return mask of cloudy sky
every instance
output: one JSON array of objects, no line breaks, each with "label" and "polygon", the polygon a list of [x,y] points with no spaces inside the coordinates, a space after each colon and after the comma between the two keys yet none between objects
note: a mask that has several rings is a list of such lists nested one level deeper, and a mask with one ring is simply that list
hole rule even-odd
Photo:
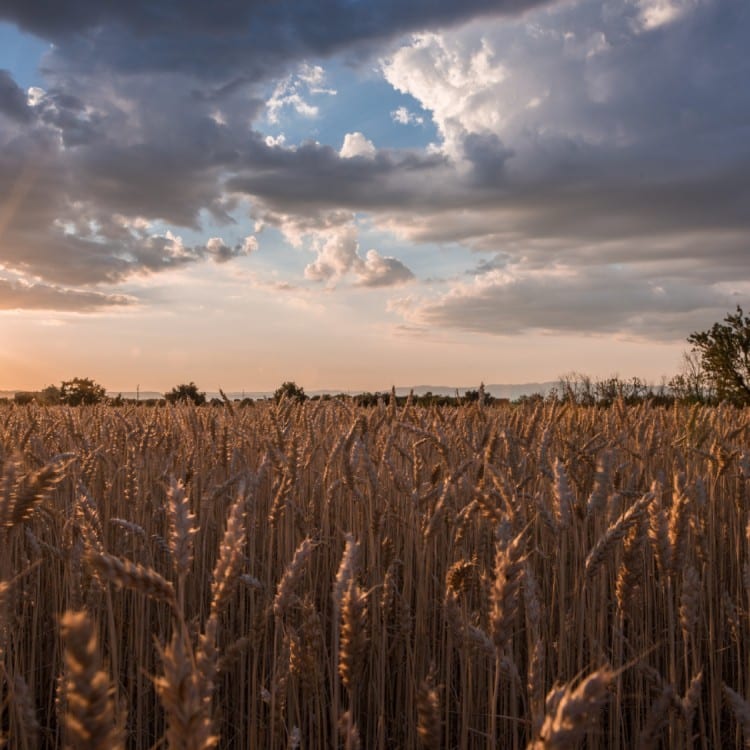
[{"label": "cloudy sky", "polygon": [[0,4],[0,388],[38,388],[74,376],[92,376],[111,390],[164,389],[192,379],[206,390],[267,390],[290,378],[307,388],[380,389],[401,385],[552,380],[571,369],[602,377],[616,374],[657,380],[678,370],[687,335],[750,303],[750,7],[747,0],[302,0],[130,0],[60,0],[55,3],[3,0]]}]

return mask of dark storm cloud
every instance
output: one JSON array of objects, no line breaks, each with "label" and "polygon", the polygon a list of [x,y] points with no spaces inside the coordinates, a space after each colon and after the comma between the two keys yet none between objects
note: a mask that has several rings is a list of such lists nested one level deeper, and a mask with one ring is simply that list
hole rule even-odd
[{"label": "dark storm cloud", "polygon": [[28,106],[26,94],[17,84],[9,72],[5,70],[0,70],[0,113],[14,120],[22,122],[28,122],[31,118],[31,112]]},{"label": "dark storm cloud", "polygon": [[315,143],[307,143],[295,149],[269,147],[257,139],[255,145],[247,155],[247,166],[241,166],[236,175],[227,181],[226,188],[230,191],[259,197],[268,205],[279,210],[303,214],[321,209],[344,208],[361,208],[367,210],[423,202],[425,195],[416,188],[419,183],[427,184],[434,176],[434,169],[447,166],[444,157],[421,155],[416,153],[379,151],[374,158],[343,158],[332,147]]},{"label": "dark storm cloud", "polygon": [[35,105],[32,110],[39,123],[48,126],[51,130],[59,132],[63,145],[67,148],[90,144],[100,136],[106,123],[100,114],[87,112],[86,104],[77,96],[58,89],[53,89],[44,94]]},{"label": "dark storm cloud", "polygon": [[513,155],[513,151],[505,147],[499,137],[493,133],[483,134],[470,133],[463,139],[463,152],[466,159],[471,165],[471,175],[478,186],[502,184],[504,175],[506,163]]},{"label": "dark storm cloud", "polygon": [[0,7],[0,18],[17,24],[22,28],[56,43],[54,56],[76,66],[87,67],[92,61],[120,72],[184,71],[202,78],[247,79],[261,78],[302,58],[330,55],[359,46],[371,47],[376,43],[412,30],[454,25],[480,15],[512,15],[542,4],[545,0],[417,0],[406,2],[396,0],[362,3],[345,0],[222,0],[208,3],[203,0],[185,0],[120,2],[116,0],[64,0],[60,2],[27,2],[23,0],[6,0]]}]

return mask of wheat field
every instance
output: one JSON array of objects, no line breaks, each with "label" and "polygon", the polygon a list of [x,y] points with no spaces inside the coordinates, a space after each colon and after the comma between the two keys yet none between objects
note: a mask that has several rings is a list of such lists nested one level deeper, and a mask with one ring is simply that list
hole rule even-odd
[{"label": "wheat field", "polygon": [[600,409],[554,403],[428,408],[384,402],[370,409],[335,401],[202,407],[0,407],[0,733],[7,748],[145,749],[364,748],[695,748],[750,747],[750,417],[736,408],[624,406]]}]

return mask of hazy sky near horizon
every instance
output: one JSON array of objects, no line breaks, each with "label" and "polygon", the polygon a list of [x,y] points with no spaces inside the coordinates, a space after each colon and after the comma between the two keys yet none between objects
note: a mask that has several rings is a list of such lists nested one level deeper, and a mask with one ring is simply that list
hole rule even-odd
[{"label": "hazy sky near horizon", "polygon": [[657,380],[677,372],[688,333],[706,328],[750,297],[750,7],[746,0],[379,0],[169,0],[62,0],[54,4],[4,0],[0,5],[0,389],[36,388],[76,376],[91,376],[111,390],[162,390],[191,379],[207,390],[268,390],[289,379],[308,388],[367,390],[426,383],[452,386],[549,380],[569,371]]}]

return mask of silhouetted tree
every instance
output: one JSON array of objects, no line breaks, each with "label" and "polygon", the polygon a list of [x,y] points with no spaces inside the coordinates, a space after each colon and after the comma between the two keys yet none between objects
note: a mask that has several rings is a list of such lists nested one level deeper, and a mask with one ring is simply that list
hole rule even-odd
[{"label": "silhouetted tree", "polygon": [[88,405],[96,404],[102,402],[106,397],[106,393],[105,388],[89,378],[80,378],[76,377],[69,381],[63,381],[60,390],[60,402],[71,406]]},{"label": "silhouetted tree", "polygon": [[190,401],[197,405],[201,405],[206,403],[206,396],[205,392],[200,392],[196,384],[192,381],[187,384],[180,384],[172,388],[170,392],[164,394],[165,399],[170,403],[174,404],[179,402]]},{"label": "silhouetted tree", "polygon": [[299,402],[304,402],[307,398],[303,388],[299,386],[293,381],[285,381],[274,393],[274,400],[278,402],[283,398],[287,400],[295,400]]},{"label": "silhouetted tree", "polygon": [[713,399],[713,390],[710,386],[706,375],[701,365],[701,361],[697,351],[683,353],[683,366],[681,372],[671,378],[668,384],[668,391],[679,401],[685,403],[707,403]]},{"label": "silhouetted tree", "polygon": [[750,316],[744,315],[742,308],[738,305],[735,314],[727,313],[723,323],[715,323],[709,331],[691,333],[687,341],[693,345],[693,351],[698,353],[707,381],[715,390],[718,399],[726,400],[739,405],[750,405]]},{"label": "silhouetted tree", "polygon": [[463,397],[463,403],[472,403],[491,404],[496,400],[492,396],[486,393],[484,383],[482,382],[477,390],[466,390]]}]

